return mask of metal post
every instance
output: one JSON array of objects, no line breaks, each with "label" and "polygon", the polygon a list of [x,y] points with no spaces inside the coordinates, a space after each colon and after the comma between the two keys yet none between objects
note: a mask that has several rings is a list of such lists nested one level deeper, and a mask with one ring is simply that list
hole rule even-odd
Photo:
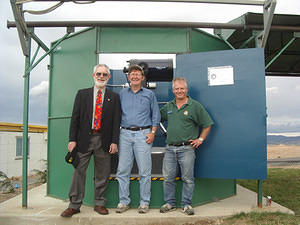
[{"label": "metal post", "polygon": [[267,70],[268,68],[280,55],[293,43],[296,38],[297,37],[293,37],[280,51],[266,66],[265,69]]},{"label": "metal post", "polygon": [[263,13],[264,21],[264,27],[263,34],[262,38],[261,47],[265,47],[267,42],[267,40],[270,30],[273,17],[275,9],[276,4],[276,0],[265,0],[265,3],[263,8],[264,14]]},{"label": "metal post", "polygon": [[255,37],[253,34],[249,39],[244,42],[239,48],[240,49],[245,48],[249,42],[251,42]]},{"label": "metal post", "polygon": [[28,163],[28,120],[29,98],[29,90],[30,72],[26,72],[30,66],[30,62],[31,42],[31,38],[27,36],[26,40],[27,44],[27,53],[25,56],[25,65],[24,86],[24,92],[23,113],[23,130],[22,151],[22,202],[22,206],[23,208],[27,208],[27,194],[28,190],[27,186],[28,182],[27,183]]},{"label": "metal post", "polygon": [[32,60],[31,58],[30,66],[32,66],[32,65],[35,60],[40,48],[40,46],[39,44],[34,54]]},{"label": "metal post", "polygon": [[258,180],[257,185],[258,183],[258,189],[257,202],[257,206],[260,208],[262,208],[262,200],[263,196],[262,191],[262,180]]}]

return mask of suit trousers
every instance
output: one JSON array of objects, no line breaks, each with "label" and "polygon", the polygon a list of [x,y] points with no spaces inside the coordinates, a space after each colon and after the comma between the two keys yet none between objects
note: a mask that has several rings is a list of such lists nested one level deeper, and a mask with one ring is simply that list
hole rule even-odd
[{"label": "suit trousers", "polygon": [[104,197],[108,184],[110,174],[111,162],[111,157],[109,153],[103,149],[102,144],[101,137],[101,133],[96,133],[91,136],[89,144],[88,151],[84,153],[77,152],[80,159],[80,163],[74,171],[71,185],[69,195],[70,201],[69,208],[78,209],[80,208],[84,197],[85,192],[86,172],[88,166],[92,155],[94,155],[94,204],[98,206],[105,206],[106,202],[106,198]]}]

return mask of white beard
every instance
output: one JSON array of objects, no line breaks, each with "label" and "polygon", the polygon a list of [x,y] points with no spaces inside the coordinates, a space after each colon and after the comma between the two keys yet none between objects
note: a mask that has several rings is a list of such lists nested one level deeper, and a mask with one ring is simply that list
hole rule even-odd
[{"label": "white beard", "polygon": [[100,82],[96,81],[98,80],[94,80],[95,86],[98,88],[102,88],[106,86],[107,82],[108,81]]}]

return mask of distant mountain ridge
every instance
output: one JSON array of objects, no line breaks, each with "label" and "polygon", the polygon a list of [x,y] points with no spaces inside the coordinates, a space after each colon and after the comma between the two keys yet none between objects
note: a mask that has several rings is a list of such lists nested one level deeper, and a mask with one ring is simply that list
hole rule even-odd
[{"label": "distant mountain ridge", "polygon": [[279,144],[286,145],[300,145],[300,136],[293,136],[293,137],[281,135],[267,135],[267,144],[270,145],[281,145]]}]

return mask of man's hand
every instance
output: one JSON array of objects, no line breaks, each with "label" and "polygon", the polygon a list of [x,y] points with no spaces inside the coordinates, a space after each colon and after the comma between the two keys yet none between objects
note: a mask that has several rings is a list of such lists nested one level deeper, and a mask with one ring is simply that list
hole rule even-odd
[{"label": "man's hand", "polygon": [[203,142],[204,141],[200,141],[197,137],[197,139],[193,139],[195,140],[191,139],[189,141],[191,146],[195,149],[199,147]]},{"label": "man's hand", "polygon": [[71,141],[70,143],[69,141],[68,147],[68,151],[71,152],[74,150],[77,144],[75,141]]},{"label": "man's hand", "polygon": [[117,144],[112,143],[110,146],[109,153],[112,154],[116,154],[114,153],[118,152]]},{"label": "man's hand", "polygon": [[146,142],[147,144],[151,144],[154,140],[155,136],[155,134],[151,132],[151,133],[146,134]]},{"label": "man's hand", "polygon": [[203,142],[206,138],[210,131],[211,127],[212,126],[208,126],[208,127],[203,128],[199,138],[192,140],[194,139],[191,139],[189,140],[190,144],[193,148],[198,148]]}]

